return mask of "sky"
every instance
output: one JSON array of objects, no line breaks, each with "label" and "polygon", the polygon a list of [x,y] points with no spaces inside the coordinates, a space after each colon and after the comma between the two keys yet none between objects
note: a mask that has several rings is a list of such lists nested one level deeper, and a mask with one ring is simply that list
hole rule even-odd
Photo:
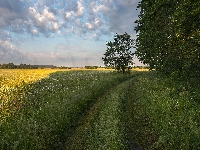
[{"label": "sky", "polygon": [[[107,49],[106,44],[107,41],[113,41],[115,33],[122,34],[126,32],[131,35],[132,38],[136,38],[136,34],[133,28],[137,25],[133,22],[138,19],[139,10],[136,10],[139,0],[0,0],[0,64],[4,63],[46,65],[50,65],[74,67],[95,66],[104,66],[102,59],[103,55]],[[141,65],[137,58],[134,58],[135,65]]]}]

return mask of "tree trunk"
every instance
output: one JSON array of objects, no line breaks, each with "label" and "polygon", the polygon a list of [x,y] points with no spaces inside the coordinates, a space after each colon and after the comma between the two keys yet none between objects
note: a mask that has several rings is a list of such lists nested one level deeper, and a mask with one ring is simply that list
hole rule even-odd
[{"label": "tree trunk", "polygon": [[125,72],[125,68],[122,68],[122,72],[124,75]]}]

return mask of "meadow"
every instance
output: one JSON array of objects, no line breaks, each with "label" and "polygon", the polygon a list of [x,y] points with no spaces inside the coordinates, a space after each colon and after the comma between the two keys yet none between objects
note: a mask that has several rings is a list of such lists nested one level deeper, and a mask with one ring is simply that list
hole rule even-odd
[{"label": "meadow", "polygon": [[14,149],[18,150],[29,149],[37,150],[42,149],[87,149],[91,150],[96,149],[111,149],[115,150],[140,148],[145,149],[184,149],[182,150],[200,149],[200,111],[199,107],[200,95],[200,81],[197,77],[185,80],[174,77],[169,78],[161,75],[153,71],[134,71],[130,74],[120,74],[110,71],[95,70],[83,71],[78,70],[74,71],[43,70],[0,70],[0,82],[1,80],[0,99],[1,110],[0,117],[0,149]]},{"label": "meadow", "polygon": [[0,108],[1,109],[0,116],[0,120],[2,120],[6,118],[6,116],[8,116],[12,114],[12,110],[13,111],[20,108],[23,103],[23,101],[21,101],[27,91],[31,89],[31,84],[43,78],[49,77],[48,76],[49,74],[55,72],[59,71],[61,70],[45,69],[29,69],[25,70],[19,69],[0,69],[0,101],[1,99]]}]

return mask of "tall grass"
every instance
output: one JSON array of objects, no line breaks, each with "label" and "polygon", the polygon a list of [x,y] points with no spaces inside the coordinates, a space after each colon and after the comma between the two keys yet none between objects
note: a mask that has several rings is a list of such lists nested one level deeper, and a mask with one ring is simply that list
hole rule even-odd
[{"label": "tall grass", "polygon": [[127,128],[129,135],[129,140],[133,143],[146,149],[176,149],[193,150],[200,149],[200,117],[199,88],[199,84],[195,84],[193,82],[199,83],[199,79],[185,80],[177,79],[173,78],[163,77],[158,74],[154,72],[146,72],[135,78],[132,83],[128,91],[129,94],[128,101],[124,100],[126,111],[128,117],[127,122]]},{"label": "tall grass", "polygon": [[110,73],[101,72],[95,71],[74,71],[70,72],[60,72],[51,74],[49,78],[45,78],[37,82],[35,82],[31,89],[25,94],[24,99],[24,107],[16,111],[12,116],[8,117],[3,121],[1,121],[0,128],[0,149],[60,149],[65,141],[71,134],[76,126],[78,121],[90,107],[95,103],[98,98],[108,90],[114,86],[130,78],[129,76],[118,75]]},{"label": "tall grass", "polygon": [[70,150],[79,149],[90,149],[88,150],[97,149],[99,150],[110,149],[116,150],[121,149],[128,149],[128,147],[125,129],[125,125],[123,121],[124,115],[122,100],[125,96],[125,89],[127,89],[127,85],[129,85],[130,79],[129,80],[121,83],[111,89],[105,93],[105,94],[98,98],[98,99],[94,106],[90,109],[88,114],[85,117],[79,124],[79,125],[74,132],[71,137],[67,140],[66,145],[66,149]]},{"label": "tall grass", "polygon": [[68,72],[59,72],[51,74],[49,77],[27,85],[22,98],[24,103],[21,108],[16,110],[11,115],[0,121],[0,149],[81,149],[134,149],[138,148],[149,149],[174,149],[193,150],[200,149],[200,91],[200,79],[192,77],[186,80],[178,78],[161,76],[155,72],[138,72],[128,75],[124,75],[99,71],[72,71]]}]

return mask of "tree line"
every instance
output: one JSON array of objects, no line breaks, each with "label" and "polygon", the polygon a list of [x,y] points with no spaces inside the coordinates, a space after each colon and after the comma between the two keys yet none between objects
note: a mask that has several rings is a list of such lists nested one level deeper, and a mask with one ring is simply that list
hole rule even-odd
[{"label": "tree line", "polygon": [[6,63],[8,64],[4,63],[2,64],[0,64],[0,69],[37,69],[41,68],[41,69],[45,68],[49,68],[53,69],[57,67],[56,66],[50,65],[32,65],[28,64],[27,66],[27,64],[23,64],[21,63],[20,65],[16,65],[13,63]]}]

